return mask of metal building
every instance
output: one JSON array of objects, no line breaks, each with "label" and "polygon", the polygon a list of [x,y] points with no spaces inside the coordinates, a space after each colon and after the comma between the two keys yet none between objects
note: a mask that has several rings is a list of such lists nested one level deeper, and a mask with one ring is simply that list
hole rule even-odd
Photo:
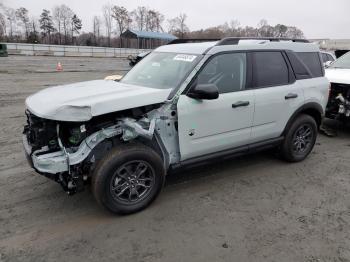
[{"label": "metal building", "polygon": [[320,48],[324,50],[331,51],[335,53],[336,57],[340,57],[342,55],[350,51],[350,40],[348,39],[314,39],[313,42],[319,45]]},{"label": "metal building", "polygon": [[121,36],[123,43],[124,41],[123,47],[133,48],[144,49],[153,49],[159,46],[166,44],[171,41],[177,39],[177,37],[171,34],[165,33],[156,32],[144,31],[131,30],[129,29],[124,32]]}]

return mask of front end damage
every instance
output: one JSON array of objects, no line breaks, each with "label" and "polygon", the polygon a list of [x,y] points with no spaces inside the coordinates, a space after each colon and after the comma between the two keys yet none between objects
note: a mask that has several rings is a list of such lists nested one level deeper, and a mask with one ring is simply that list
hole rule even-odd
[{"label": "front end damage", "polygon": [[342,121],[350,121],[350,84],[331,83],[329,99],[326,111],[326,117],[333,119],[336,119]]},{"label": "front end damage", "polygon": [[97,120],[81,123],[53,121],[39,118],[27,111],[27,124],[24,129],[23,136],[23,144],[27,158],[32,167],[39,173],[61,184],[64,190],[70,195],[83,190],[84,186],[89,180],[90,176],[98,161],[112,148],[118,146],[123,143],[129,143],[135,141],[139,141],[152,147],[163,157],[165,167],[167,168],[172,163],[179,161],[179,154],[177,130],[177,121],[176,110],[169,104],[163,106],[151,110],[144,114],[136,116],[132,114],[120,114],[110,115]]}]

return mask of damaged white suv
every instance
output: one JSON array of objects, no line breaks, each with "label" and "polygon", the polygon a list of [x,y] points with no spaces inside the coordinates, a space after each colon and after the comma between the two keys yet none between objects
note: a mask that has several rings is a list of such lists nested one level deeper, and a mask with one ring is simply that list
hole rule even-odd
[{"label": "damaged white suv", "polygon": [[99,203],[113,212],[126,214],[138,211],[149,205],[161,191],[167,172],[172,169],[248,153],[263,149],[274,147],[279,149],[284,159],[294,162],[304,160],[313,148],[328,98],[329,81],[324,77],[324,71],[318,47],[305,41],[281,39],[247,39],[227,38],[217,42],[178,44],[159,47],[141,61],[118,82],[107,80],[99,80],[45,89],[27,98],[26,103],[27,124],[24,129],[23,142],[28,159],[35,171],[60,183],[69,194],[81,191],[86,183],[91,180],[93,193]]}]

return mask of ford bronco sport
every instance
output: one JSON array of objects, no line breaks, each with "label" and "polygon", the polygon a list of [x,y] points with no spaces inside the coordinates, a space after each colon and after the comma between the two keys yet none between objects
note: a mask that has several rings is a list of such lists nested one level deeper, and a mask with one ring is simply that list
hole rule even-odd
[{"label": "ford bronco sport", "polygon": [[81,190],[91,180],[93,194],[98,202],[112,212],[125,214],[139,211],[149,205],[161,191],[168,170],[252,152],[273,147],[278,148],[282,157],[289,162],[303,161],[313,149],[328,97],[329,81],[325,78],[320,53],[318,47],[304,40],[227,38],[220,41],[212,42],[167,45],[159,47],[142,60],[119,81],[98,80],[45,89],[27,98],[26,103],[27,124],[24,129],[23,142],[26,154],[31,165],[39,173],[59,182],[70,195]]}]

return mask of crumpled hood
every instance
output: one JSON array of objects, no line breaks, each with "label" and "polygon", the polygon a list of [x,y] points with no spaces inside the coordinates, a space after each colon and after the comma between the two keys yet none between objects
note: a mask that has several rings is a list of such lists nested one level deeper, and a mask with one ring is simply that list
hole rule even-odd
[{"label": "crumpled hood", "polygon": [[83,82],[73,84],[53,87],[42,90],[33,95],[29,96],[26,100],[26,108],[35,115],[42,118],[61,121],[73,121],[78,122],[90,120],[94,116],[96,116],[132,108],[164,102],[170,93],[172,89],[156,89],[138,86],[130,85],[108,80],[97,80],[93,81]]},{"label": "crumpled hood", "polygon": [[325,70],[326,76],[330,82],[335,83],[350,84],[350,69],[333,68],[329,68]]}]

